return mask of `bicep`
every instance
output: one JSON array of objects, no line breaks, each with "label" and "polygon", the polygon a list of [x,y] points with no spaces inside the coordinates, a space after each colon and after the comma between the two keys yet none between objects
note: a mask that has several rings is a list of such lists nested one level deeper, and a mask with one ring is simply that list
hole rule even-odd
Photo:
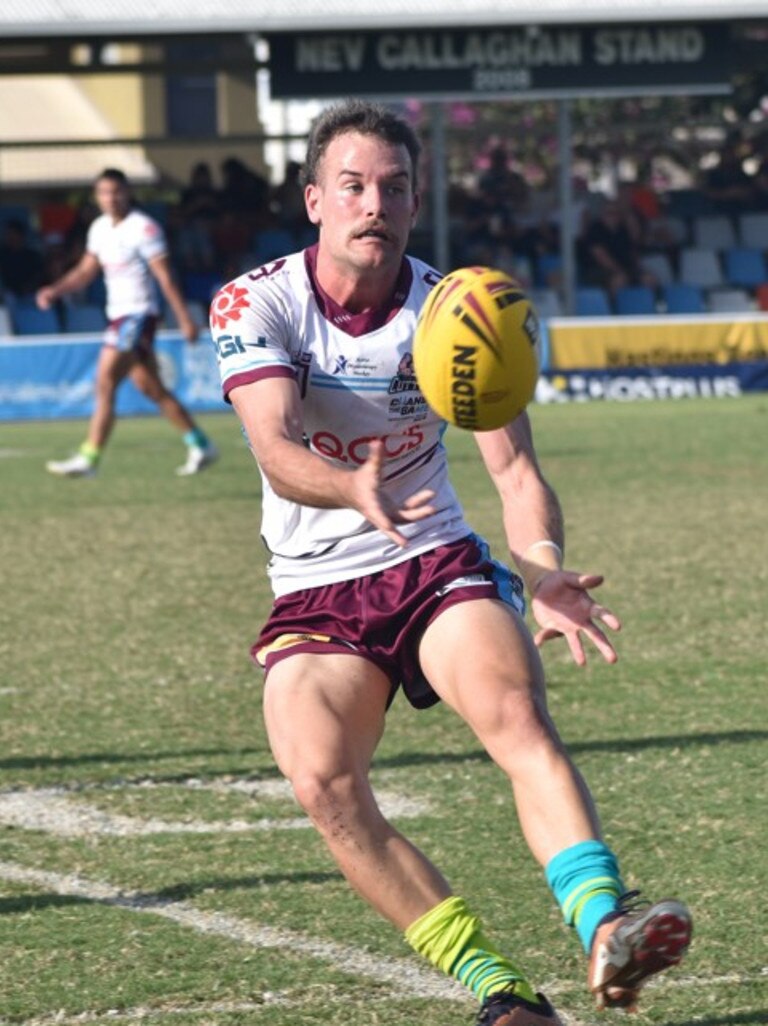
[{"label": "bicep", "polygon": [[267,377],[235,387],[229,393],[230,400],[242,424],[253,452],[263,469],[275,458],[281,444],[286,442],[301,444],[303,436],[302,414],[298,386],[292,377]]}]

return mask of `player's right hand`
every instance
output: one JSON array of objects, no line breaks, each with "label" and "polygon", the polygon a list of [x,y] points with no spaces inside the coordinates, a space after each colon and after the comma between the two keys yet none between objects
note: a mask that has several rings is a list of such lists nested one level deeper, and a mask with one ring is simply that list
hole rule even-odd
[{"label": "player's right hand", "polygon": [[51,286],[44,286],[37,291],[36,296],[36,303],[39,308],[43,310],[46,310],[50,308],[56,300],[56,296],[55,292]]},{"label": "player's right hand", "polygon": [[430,504],[434,496],[433,490],[425,489],[411,496],[399,507],[395,505],[382,489],[382,472],[384,464],[384,455],[383,444],[380,440],[371,440],[368,457],[365,463],[353,473],[353,499],[352,504],[366,519],[400,547],[405,548],[409,540],[398,531],[395,525],[401,523],[416,522],[434,514],[436,508]]}]

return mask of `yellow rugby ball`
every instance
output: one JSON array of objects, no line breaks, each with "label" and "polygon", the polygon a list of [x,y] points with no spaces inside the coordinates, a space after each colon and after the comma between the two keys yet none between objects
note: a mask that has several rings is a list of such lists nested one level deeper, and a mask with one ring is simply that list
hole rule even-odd
[{"label": "yellow rugby ball", "polygon": [[539,324],[533,306],[518,282],[503,271],[486,267],[465,267],[449,273],[430,292],[421,310],[414,335],[413,356],[416,379],[425,398],[435,412],[457,427],[473,431],[493,430],[514,420],[526,407],[533,397],[539,373]]}]

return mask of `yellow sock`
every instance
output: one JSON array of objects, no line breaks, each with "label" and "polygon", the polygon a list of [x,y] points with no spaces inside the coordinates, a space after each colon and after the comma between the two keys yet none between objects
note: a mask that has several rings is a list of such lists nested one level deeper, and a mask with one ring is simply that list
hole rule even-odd
[{"label": "yellow sock", "polygon": [[406,941],[419,953],[425,956],[431,963],[469,988],[477,996],[481,1003],[491,994],[501,990],[511,990],[518,996],[535,1003],[537,998],[532,988],[518,968],[489,942],[482,932],[479,919],[471,915],[464,900],[459,897],[449,897],[410,925],[405,932]]},{"label": "yellow sock", "polygon": [[101,449],[87,440],[80,445],[79,453],[87,459],[92,464],[96,464],[99,460]]}]

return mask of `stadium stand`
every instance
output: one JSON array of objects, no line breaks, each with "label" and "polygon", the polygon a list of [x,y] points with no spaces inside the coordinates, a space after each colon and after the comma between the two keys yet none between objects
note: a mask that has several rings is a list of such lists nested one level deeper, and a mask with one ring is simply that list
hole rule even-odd
[{"label": "stadium stand", "polygon": [[680,261],[679,280],[706,289],[722,287],[726,285],[717,251],[695,247],[686,247],[681,250]]},{"label": "stadium stand", "polygon": [[709,292],[707,302],[709,311],[715,313],[741,313],[752,312],[755,307],[754,303],[748,292],[743,289],[714,289]]},{"label": "stadium stand", "polygon": [[738,219],[739,231],[739,239],[741,246],[758,249],[764,251],[768,250],[768,212],[750,212],[741,214]]},{"label": "stadium stand", "polygon": [[598,316],[610,316],[612,312],[609,296],[605,289],[597,287],[577,287],[575,291],[575,312],[577,316],[593,317]]},{"label": "stadium stand", "polygon": [[667,313],[674,314],[697,314],[706,312],[706,305],[703,291],[699,287],[683,282],[669,284],[662,287],[662,300]]},{"label": "stadium stand", "polygon": [[11,320],[13,325],[14,333],[18,335],[53,335],[60,334],[62,327],[58,316],[54,309],[41,310],[34,306],[23,304],[17,304],[11,310]]},{"label": "stadium stand", "polygon": [[72,304],[65,307],[63,319],[65,331],[69,333],[101,333],[106,325],[106,317],[102,307],[91,304],[78,305]]},{"label": "stadium stand", "polygon": [[726,249],[723,255],[726,282],[732,286],[754,290],[758,286],[768,280],[768,268],[762,250],[753,248],[736,247],[734,248]]},{"label": "stadium stand", "polygon": [[622,315],[651,315],[657,312],[656,298],[653,290],[646,286],[627,286],[615,290],[614,303],[616,313]]},{"label": "stadium stand", "polygon": [[730,218],[724,215],[703,215],[692,218],[691,231],[691,240],[694,247],[705,249],[723,250],[737,246],[737,238],[734,223]]}]

